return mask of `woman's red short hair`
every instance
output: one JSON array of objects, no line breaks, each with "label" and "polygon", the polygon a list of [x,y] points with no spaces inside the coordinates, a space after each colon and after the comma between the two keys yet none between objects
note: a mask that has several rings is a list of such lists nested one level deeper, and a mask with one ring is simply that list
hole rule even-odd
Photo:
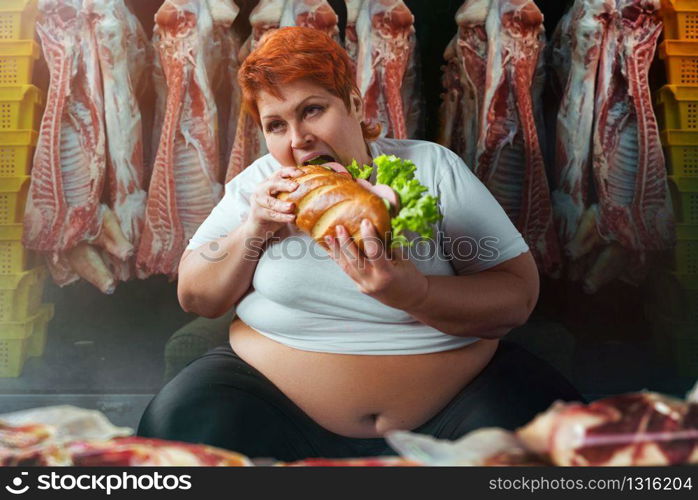
[{"label": "woman's red short hair", "polygon": [[[259,126],[261,122],[256,100],[261,90],[281,98],[277,87],[300,79],[308,79],[341,99],[349,111],[351,92],[358,89],[355,80],[354,66],[345,49],[322,31],[303,27],[284,27],[268,33],[242,63],[238,73],[238,80],[242,93],[242,109],[250,114]],[[368,125],[362,121],[363,136],[367,140],[374,140],[380,133],[380,124]]]}]

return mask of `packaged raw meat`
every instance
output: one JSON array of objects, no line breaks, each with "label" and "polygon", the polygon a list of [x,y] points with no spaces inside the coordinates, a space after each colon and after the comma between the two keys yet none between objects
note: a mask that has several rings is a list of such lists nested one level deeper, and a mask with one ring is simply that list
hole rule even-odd
[{"label": "packaged raw meat", "polygon": [[652,466],[698,464],[698,382],[684,400],[648,391],[611,396],[588,404],[555,402],[550,408],[514,432],[496,428],[480,428],[455,441],[440,440],[406,431],[390,431],[386,437],[387,441],[402,457],[429,465],[547,465],[570,466]]},{"label": "packaged raw meat", "polygon": [[252,464],[248,458],[238,453],[204,445],[131,437],[132,429],[113,426],[101,412],[64,405],[26,410],[0,415],[0,465],[9,466],[246,466]]}]

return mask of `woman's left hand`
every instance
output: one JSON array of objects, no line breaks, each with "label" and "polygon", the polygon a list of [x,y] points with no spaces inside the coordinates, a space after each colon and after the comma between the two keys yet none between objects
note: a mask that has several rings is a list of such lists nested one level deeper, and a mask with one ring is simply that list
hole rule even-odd
[{"label": "woman's left hand", "polygon": [[325,241],[329,248],[329,254],[357,284],[360,291],[391,307],[404,310],[410,310],[425,299],[427,294],[428,280],[401,251],[394,251],[392,257],[390,257],[373,225],[368,219],[363,219],[360,229],[364,247],[363,253],[358,247],[344,227],[340,225],[336,226],[336,238],[328,236]]}]

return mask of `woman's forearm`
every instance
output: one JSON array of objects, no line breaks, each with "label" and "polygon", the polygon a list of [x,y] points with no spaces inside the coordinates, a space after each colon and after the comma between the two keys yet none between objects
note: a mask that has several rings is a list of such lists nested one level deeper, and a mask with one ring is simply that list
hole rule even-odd
[{"label": "woman's forearm", "polygon": [[481,338],[500,338],[513,328],[525,323],[537,299],[537,292],[532,299],[529,288],[521,277],[511,273],[502,271],[484,271],[476,274],[461,276],[427,276],[428,284],[426,296],[417,304],[405,310],[418,320],[445,333],[456,336],[471,336]]},{"label": "woman's forearm", "polygon": [[183,310],[207,317],[217,317],[224,313],[237,303],[250,286],[262,249],[263,239],[250,224],[244,223],[226,236],[198,247],[185,256],[180,265],[178,283],[178,297]]}]

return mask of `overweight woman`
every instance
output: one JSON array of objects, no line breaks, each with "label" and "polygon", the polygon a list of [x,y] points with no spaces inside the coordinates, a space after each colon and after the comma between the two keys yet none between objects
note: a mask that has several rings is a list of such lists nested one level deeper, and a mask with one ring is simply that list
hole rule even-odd
[{"label": "overweight woman", "polygon": [[[229,342],[192,361],[154,397],[141,419],[138,435],[214,445],[252,456],[289,460],[313,457],[394,455],[382,436],[392,429],[410,430],[452,440],[484,425],[515,429],[557,400],[582,400],[572,386],[550,366],[502,338],[513,328],[525,323],[537,301],[539,290],[538,272],[527,245],[497,202],[456,154],[436,144],[424,141],[378,138],[378,130],[362,121],[364,103],[356,86],[351,62],[343,48],[319,31],[297,27],[274,30],[246,59],[238,74],[245,109],[261,126],[269,153],[254,162],[225,186],[225,195],[190,241],[179,265],[178,297],[184,310],[215,318],[235,306],[236,316],[229,329]],[[438,198],[442,218],[436,225],[434,238],[388,257],[370,223],[360,229],[367,245],[360,251],[340,225],[326,250],[294,226],[294,205],[275,199],[275,194],[296,190],[297,166],[323,154],[346,166],[354,160],[361,165],[384,153],[411,160],[418,167],[414,176]]]}]

